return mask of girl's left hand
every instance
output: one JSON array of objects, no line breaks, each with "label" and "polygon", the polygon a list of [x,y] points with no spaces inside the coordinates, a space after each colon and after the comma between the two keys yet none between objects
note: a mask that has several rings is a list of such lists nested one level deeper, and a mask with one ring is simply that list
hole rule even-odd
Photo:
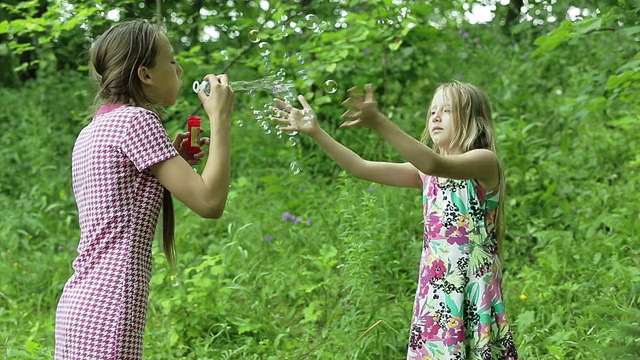
[{"label": "girl's left hand", "polygon": [[348,121],[346,121],[340,126],[344,128],[360,126],[374,128],[380,120],[380,113],[377,107],[377,105],[372,84],[366,84],[364,98],[358,89],[354,87],[348,90],[349,98],[342,103],[350,108],[341,116]]},{"label": "girl's left hand", "polygon": [[[202,158],[206,157],[206,152],[203,150],[196,154],[192,154],[188,152],[188,140],[189,132],[184,132],[178,134],[174,140],[173,145],[176,149],[182,158],[186,160],[191,166],[195,166],[200,164],[202,162]],[[201,137],[199,143],[200,147],[209,145],[210,141],[208,137]]]}]

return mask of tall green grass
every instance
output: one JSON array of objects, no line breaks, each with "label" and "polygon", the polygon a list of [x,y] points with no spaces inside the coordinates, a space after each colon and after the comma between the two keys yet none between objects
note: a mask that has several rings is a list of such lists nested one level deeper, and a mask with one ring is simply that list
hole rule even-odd
[{"label": "tall green grass", "polygon": [[[420,253],[422,218],[419,192],[370,184],[333,171],[321,172],[315,169],[333,168],[314,145],[291,147],[282,139],[267,135],[247,120],[245,128],[233,128],[233,180],[227,208],[222,220],[202,220],[181,204],[176,204],[178,268],[171,271],[156,245],[145,344],[145,359],[400,359],[404,357]],[[634,133],[593,122],[560,125],[553,134],[521,117],[499,119],[498,131],[509,182],[509,227],[505,250],[504,292],[522,359],[593,359],[634,358],[638,355],[637,287],[639,282],[637,178],[633,152],[638,143]],[[52,358],[55,307],[62,288],[70,273],[78,239],[77,216],[70,185],[70,152],[75,136],[87,119],[82,115],[92,96],[82,77],[66,73],[64,80],[54,77],[17,89],[0,89],[0,156],[3,165],[0,169],[0,274],[0,354],[9,359]],[[302,163],[302,173],[294,175],[287,167],[292,159]],[[175,119],[166,124],[173,134],[183,125]],[[239,106],[236,115],[251,118],[247,106]]]}]

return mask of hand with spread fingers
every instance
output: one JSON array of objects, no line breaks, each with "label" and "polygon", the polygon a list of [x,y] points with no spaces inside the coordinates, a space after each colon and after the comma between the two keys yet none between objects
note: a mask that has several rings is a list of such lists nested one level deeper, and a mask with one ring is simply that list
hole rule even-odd
[{"label": "hand with spread fingers", "polygon": [[350,108],[342,116],[346,121],[340,126],[344,128],[357,127],[359,126],[373,128],[379,123],[381,117],[377,105],[372,84],[366,84],[364,97],[358,89],[354,87],[348,90],[349,98],[342,103]]},{"label": "hand with spread fingers", "polygon": [[273,110],[275,114],[272,118],[272,121],[285,125],[279,129],[286,132],[292,132],[296,131],[311,136],[318,132],[320,128],[317,123],[316,115],[314,111],[303,96],[299,94],[298,99],[303,108],[301,109],[295,108],[290,104],[276,98],[274,101],[279,106],[278,108],[274,107]]}]

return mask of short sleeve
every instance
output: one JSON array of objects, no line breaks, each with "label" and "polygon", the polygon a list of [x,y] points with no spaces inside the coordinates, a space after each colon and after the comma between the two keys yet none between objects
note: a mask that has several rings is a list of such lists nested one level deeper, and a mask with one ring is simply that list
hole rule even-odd
[{"label": "short sleeve", "polygon": [[150,111],[141,109],[138,113],[133,116],[128,124],[127,130],[123,138],[122,148],[124,153],[132,162],[137,169],[142,172],[152,166],[179,155],[177,151],[174,147],[164,128],[160,119],[156,114]]}]

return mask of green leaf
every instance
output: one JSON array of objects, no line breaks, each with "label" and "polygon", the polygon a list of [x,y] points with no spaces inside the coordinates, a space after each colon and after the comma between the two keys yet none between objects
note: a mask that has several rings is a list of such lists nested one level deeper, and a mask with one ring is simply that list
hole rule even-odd
[{"label": "green leaf", "polygon": [[393,42],[388,46],[390,50],[394,51],[398,50],[403,41],[404,40],[397,40]]},{"label": "green leaf", "polygon": [[526,311],[518,315],[516,323],[517,323],[520,328],[528,328],[532,324],[535,322],[535,312],[533,311]]},{"label": "green leaf", "polygon": [[320,317],[322,313],[322,309],[318,309],[317,307],[320,302],[319,300],[313,300],[303,311],[304,319],[300,322],[303,323],[316,322]]},{"label": "green leaf", "polygon": [[580,34],[584,34],[597,30],[601,28],[602,20],[602,18],[590,18],[592,19],[588,19],[574,23],[574,25],[576,32]]},{"label": "green leaf", "polygon": [[618,29],[618,33],[623,34],[621,35],[632,37],[639,33],[640,33],[640,26],[632,26],[634,27],[623,28],[619,30]]},{"label": "green leaf", "polygon": [[544,36],[539,37],[534,41],[534,45],[538,45],[540,47],[532,52],[531,56],[534,57],[542,53],[548,52],[554,49],[560,45],[565,40],[574,36],[571,31],[570,32],[573,23],[567,20],[563,22],[561,26],[548,34]]},{"label": "green leaf", "polygon": [[621,87],[624,84],[630,84],[634,81],[638,80],[640,77],[640,73],[632,70],[628,70],[623,73],[618,75],[614,75],[610,76],[606,83],[606,89],[613,89]]}]

